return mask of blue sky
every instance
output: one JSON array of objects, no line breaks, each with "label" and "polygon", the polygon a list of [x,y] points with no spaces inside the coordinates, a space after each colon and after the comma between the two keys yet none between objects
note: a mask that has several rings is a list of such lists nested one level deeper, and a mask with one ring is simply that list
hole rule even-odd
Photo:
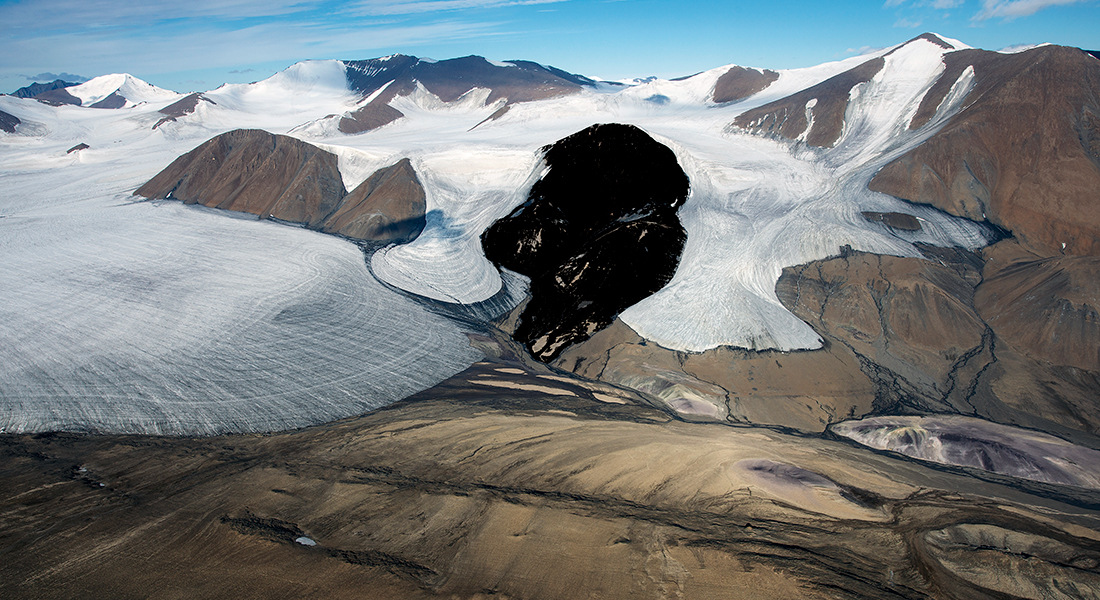
[{"label": "blue sky", "polygon": [[987,50],[1045,42],[1100,50],[1100,0],[922,0],[832,1],[773,0],[765,2],[666,0],[447,0],[189,0],[183,3],[123,2],[116,0],[0,0],[0,92],[11,92],[35,79],[41,81],[63,73],[87,77],[125,71],[156,85],[182,92],[212,89],[225,82],[246,82],[264,78],[302,59],[361,59],[399,53],[443,59],[474,54],[497,60],[528,59],[585,75],[614,79],[649,76],[676,77],[731,63],[777,69],[810,66],[850,56],[863,50],[894,45],[929,30]]}]

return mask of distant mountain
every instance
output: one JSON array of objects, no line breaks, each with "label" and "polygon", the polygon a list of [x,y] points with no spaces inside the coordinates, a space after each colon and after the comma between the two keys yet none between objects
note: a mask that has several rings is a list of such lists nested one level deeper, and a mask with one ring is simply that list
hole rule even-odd
[{"label": "distant mountain", "polygon": [[490,90],[485,104],[503,101],[504,105],[489,118],[500,118],[513,104],[546,99],[576,93],[583,87],[596,84],[590,79],[528,61],[495,62],[476,56],[437,61],[402,55],[395,55],[377,59],[346,62],[349,87],[370,100],[366,104],[340,119],[339,130],[345,133],[356,133],[372,130],[401,118],[403,113],[389,105],[395,97],[412,95],[420,86],[446,103],[455,101],[475,88]]},{"label": "distant mountain", "polygon": [[69,105],[109,109],[130,107],[145,102],[156,102],[179,98],[180,94],[154,86],[128,74],[112,74],[94,78],[84,83],[53,89],[37,94],[34,98],[42,102],[56,106]]},{"label": "distant mountain", "polygon": [[44,92],[73,86],[79,84],[74,82],[66,82],[58,78],[52,82],[46,83],[33,83],[17,90],[11,94],[16,97],[25,98],[33,98]]}]

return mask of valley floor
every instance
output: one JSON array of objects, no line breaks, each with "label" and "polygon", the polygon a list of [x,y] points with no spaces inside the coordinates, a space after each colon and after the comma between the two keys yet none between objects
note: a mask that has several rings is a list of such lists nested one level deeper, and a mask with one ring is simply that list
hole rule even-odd
[{"label": "valley floor", "polygon": [[556,372],[509,354],[508,345],[483,338],[479,343],[501,358],[481,362],[421,394],[360,417],[282,434],[187,438],[50,434],[0,436],[0,575],[8,598],[717,598],[1090,598],[1100,587],[1100,492],[931,466],[833,438],[774,429],[687,423],[670,417],[630,391]]}]

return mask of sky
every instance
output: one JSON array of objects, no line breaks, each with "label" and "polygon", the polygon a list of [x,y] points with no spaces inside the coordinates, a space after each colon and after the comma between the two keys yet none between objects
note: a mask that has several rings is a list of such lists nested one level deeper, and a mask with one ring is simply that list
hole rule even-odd
[{"label": "sky", "polygon": [[674,78],[729,64],[779,69],[813,66],[903,42],[928,30],[988,51],[1046,42],[1100,50],[1100,0],[771,0],[766,2],[667,0],[208,0],[161,2],[120,2],[116,0],[0,0],[0,92],[9,93],[34,81],[81,78],[125,72],[163,88],[184,92],[214,89],[222,84],[261,80],[303,59],[366,59],[397,53],[440,59],[477,55],[496,60],[526,59],[592,77],[613,80],[652,76]]}]

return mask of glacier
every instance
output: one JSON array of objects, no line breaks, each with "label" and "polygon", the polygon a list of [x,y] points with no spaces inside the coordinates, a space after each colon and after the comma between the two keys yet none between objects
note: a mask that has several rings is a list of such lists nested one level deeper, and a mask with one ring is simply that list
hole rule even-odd
[{"label": "glacier", "polygon": [[[406,117],[358,136],[340,134],[328,117],[354,110],[364,100],[348,89],[341,61],[308,61],[255,84],[226,85],[206,93],[194,112],[152,129],[176,95],[112,110],[44,106],[31,100],[0,96],[0,109],[24,120],[18,133],[0,136],[0,261],[7,266],[0,278],[0,430],[13,431],[77,428],[148,433],[211,433],[292,428],[362,412],[429,386],[479,359],[462,334],[468,322],[448,319],[440,306],[488,306],[498,312],[522,293],[524,281],[498,272],[484,257],[477,236],[521,203],[545,167],[539,148],[598,122],[635,124],[672,149],[692,183],[688,200],[678,213],[689,236],[679,267],[666,288],[622,312],[619,318],[644,338],[668,348],[696,352],[724,345],[756,349],[813,349],[822,343],[812,329],[782,307],[773,289],[783,267],[836,255],[841,248],[917,257],[916,242],[973,248],[986,244],[990,232],[977,224],[867,190],[866,183],[883,164],[924,140],[961,108],[969,83],[965,73],[929,123],[914,132],[905,129],[922,96],[941,73],[944,48],[921,38],[896,47],[807,69],[783,71],[770,87],[737,103],[715,104],[708,92],[729,65],[677,81],[656,80],[625,87],[602,83],[569,96],[516,104],[501,116],[485,90],[472,90],[457,102],[445,103],[423,88],[393,101]],[[411,244],[382,248],[367,259],[349,242],[300,229],[173,203],[136,202],[128,194],[181,154],[219,133],[244,126],[293,135],[336,153],[349,190],[379,168],[408,157],[425,184],[429,217],[424,233]],[[736,116],[877,57],[886,62],[877,76],[853,89],[842,135],[833,149],[754,135],[730,126]],[[921,221],[921,231],[898,231],[862,218],[862,211],[911,213]],[[90,148],[66,155],[77,142]]]}]

